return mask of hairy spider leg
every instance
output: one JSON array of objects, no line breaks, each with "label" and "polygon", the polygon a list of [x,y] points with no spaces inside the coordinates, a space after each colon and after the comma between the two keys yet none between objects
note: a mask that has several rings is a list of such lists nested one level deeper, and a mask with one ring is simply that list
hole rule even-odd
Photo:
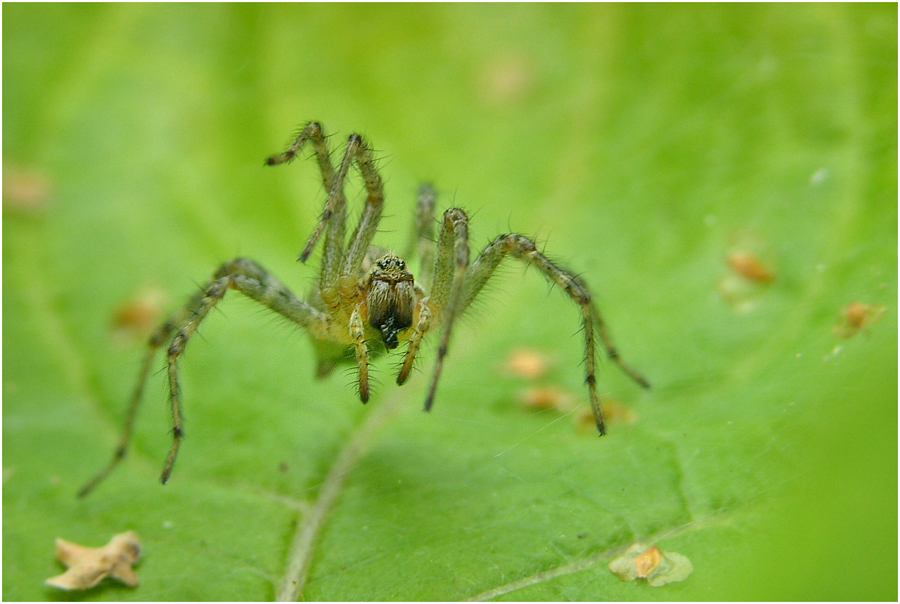
[{"label": "hairy spider leg", "polygon": [[[300,153],[307,142],[312,144],[322,177],[323,187],[330,196],[314,239],[318,238],[327,222],[320,274],[320,282],[329,286],[335,283],[340,274],[346,228],[346,200],[342,186],[335,190],[335,174],[323,126],[317,122],[309,122],[285,152],[268,158],[266,164],[272,166],[290,162]],[[299,259],[305,261],[305,256]]]},{"label": "hairy spider leg", "polygon": [[535,265],[543,274],[567,293],[581,307],[585,345],[586,382],[588,386],[592,408],[598,430],[601,436],[606,433],[599,398],[596,391],[596,369],[594,325],[596,320],[602,341],[610,356],[623,371],[643,387],[649,387],[648,381],[622,361],[602,321],[585,283],[579,278],[551,261],[539,251],[532,240],[522,235],[513,233],[499,236],[489,245],[474,262],[467,275],[460,312],[467,308],[490,278],[502,260],[509,254],[529,264]]},{"label": "hairy spider leg", "polygon": [[403,364],[397,378],[397,384],[402,385],[406,382],[412,369],[420,347],[422,340],[429,330],[431,326],[432,314],[429,305],[429,298],[421,298],[418,303],[418,315],[419,319],[409,340],[408,345]]},{"label": "hairy spider leg", "polygon": [[405,257],[408,262],[415,258],[419,258],[419,268],[416,279],[417,283],[427,291],[431,289],[434,267],[435,243],[435,224],[436,192],[431,184],[425,183],[418,188],[417,200],[416,221],[413,227],[413,236],[410,238]]},{"label": "hairy spider leg", "polygon": [[365,333],[364,324],[360,313],[362,306],[361,301],[354,309],[350,317],[349,324],[349,334],[352,339],[358,365],[358,375],[359,395],[361,400],[364,404],[368,402],[369,396],[369,383],[368,381],[369,357],[368,347],[365,340]]},{"label": "hairy spider leg", "polygon": [[[384,203],[383,182],[376,169],[369,147],[359,134],[351,134],[348,140],[344,155],[337,173],[326,174],[328,168],[323,168],[323,182],[330,184],[329,196],[319,222],[300,258],[302,262],[306,261],[313,251],[320,236],[328,224],[325,258],[337,258],[337,266],[330,265],[318,287],[321,299],[331,316],[335,317],[351,312],[358,298],[357,281],[360,276],[363,263],[368,253],[382,215]],[[345,181],[354,162],[362,177],[368,194],[358,223],[345,248],[342,241],[346,219],[346,200],[344,194]],[[286,153],[270,158],[269,163],[278,163],[290,154],[290,149]],[[313,133],[321,133],[321,125],[312,122],[303,132],[312,128]],[[323,163],[320,157],[320,165],[330,166],[330,161]],[[336,220],[340,228],[333,228]]]},{"label": "hairy spider leg", "polygon": [[175,333],[168,350],[167,361],[169,388],[169,398],[173,419],[173,444],[161,475],[161,481],[164,485],[171,474],[184,432],[181,402],[181,392],[178,378],[177,361],[190,339],[209,312],[224,296],[229,288],[235,289],[273,310],[294,323],[308,329],[312,334],[324,337],[329,321],[327,316],[298,298],[279,281],[253,260],[238,258],[222,265],[216,272],[211,281],[152,335],[148,344],[148,349],[130,405],[122,438],[110,463],[79,492],[79,496],[84,497],[105,478],[125,455],[133,433],[133,427],[151,364],[157,350]]},{"label": "hairy spider leg", "polygon": [[419,269],[415,285],[421,290],[416,312],[418,320],[410,337],[403,364],[397,378],[398,385],[403,385],[409,377],[419,350],[422,340],[431,327],[432,315],[425,292],[431,289],[434,271],[436,242],[434,233],[435,227],[436,192],[432,184],[424,183],[418,189],[417,200],[416,221],[413,227],[413,235],[409,240],[406,256],[407,261],[419,258]]},{"label": "hairy spider leg", "polygon": [[607,326],[603,320],[596,305],[592,303],[592,309],[594,321],[600,334],[601,340],[609,358],[618,365],[620,369],[634,381],[644,388],[648,390],[651,386],[648,380],[625,362],[621,357],[617,349],[612,340]]},{"label": "hairy spider leg", "polygon": [[[439,317],[439,322],[444,325],[429,389],[425,403],[425,410],[429,411],[433,404],[437,386],[448,349],[453,326],[456,318],[461,311],[461,301],[466,274],[469,266],[468,218],[465,212],[458,208],[450,208],[444,213],[437,245],[437,254],[435,262],[434,281],[429,298],[422,304],[428,306],[431,314]],[[418,339],[410,344],[405,361],[397,382],[402,383],[407,377],[423,334],[419,334],[418,329],[412,336]]]},{"label": "hairy spider leg", "polygon": [[176,325],[182,322],[186,316],[185,311],[180,311],[159,327],[149,340],[148,347],[130,403],[126,417],[124,429],[119,444],[115,450],[112,458],[107,465],[84,486],[78,491],[78,497],[84,497],[106,478],[125,456],[132,437],[133,428],[135,423],[137,410],[141,401],[149,371],[158,348],[167,341]]},{"label": "hairy spider leg", "polygon": [[[376,169],[369,147],[359,133],[350,136],[337,174],[333,171],[321,125],[311,121],[287,152],[269,158],[267,164],[274,165],[291,160],[307,140],[313,141],[329,197],[318,224],[300,257],[304,263],[312,253],[320,236],[327,226],[323,272],[318,291],[322,302],[332,318],[349,312],[349,336],[356,354],[359,371],[359,393],[362,401],[366,402],[369,396],[368,381],[369,352],[365,339],[365,326],[359,303],[358,279],[382,215],[384,203],[383,182]],[[344,249],[343,241],[346,218],[346,200],[343,186],[354,162],[362,177],[367,191],[367,197],[359,222]],[[319,373],[328,372],[333,365],[320,363]]]},{"label": "hairy spider leg", "polygon": [[[376,170],[369,149],[364,140],[359,134],[353,134],[349,137],[346,150],[338,172],[328,179],[323,171],[323,180],[326,184],[329,196],[319,222],[299,258],[300,262],[307,262],[322,234],[337,214],[342,229],[345,222],[346,202],[343,189],[346,178],[351,166],[355,161],[364,181],[368,194],[364,210],[359,223],[342,258],[343,265],[325,285],[330,285],[342,276],[356,276],[359,270],[375,232],[382,212],[384,199],[382,180]],[[267,159],[269,166],[287,161],[292,157],[290,147],[287,152]],[[314,132],[321,132],[321,125],[312,121],[303,132],[312,127]]]},{"label": "hairy spider leg", "polygon": [[369,250],[373,238],[377,231],[384,205],[383,182],[377,171],[369,148],[363,138],[358,134],[352,134],[349,138],[344,158],[334,184],[335,189],[341,188],[353,162],[355,162],[359,171],[363,178],[367,194],[363,211],[358,224],[347,244],[341,275],[356,278],[360,273],[363,262]]}]

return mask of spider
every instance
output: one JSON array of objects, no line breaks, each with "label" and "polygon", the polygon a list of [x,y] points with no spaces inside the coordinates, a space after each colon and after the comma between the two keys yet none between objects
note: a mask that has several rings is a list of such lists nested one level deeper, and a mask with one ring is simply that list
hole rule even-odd
[{"label": "spider", "polygon": [[[425,335],[444,326],[425,403],[426,412],[432,407],[456,319],[469,307],[505,257],[511,256],[536,267],[578,305],[582,317],[585,351],[586,381],[597,428],[601,436],[606,432],[596,389],[595,326],[609,357],[632,379],[647,389],[650,383],[621,359],[584,281],[547,258],[529,237],[514,233],[499,235],[470,263],[467,214],[458,207],[444,211],[435,244],[435,191],[429,184],[419,188],[416,221],[416,234],[406,256],[420,258],[420,276],[415,279],[405,259],[371,244],[384,209],[383,181],[376,169],[369,146],[360,134],[351,134],[336,172],[321,123],[309,122],[285,152],[267,158],[266,165],[273,166],[291,162],[308,143],[312,146],[328,197],[322,215],[298,260],[306,263],[324,233],[324,245],[319,280],[306,300],[300,299],[254,260],[239,257],[221,265],[207,284],[152,334],[130,403],[121,440],[109,464],[78,493],[83,497],[102,481],[124,457],[132,435],[136,414],[156,351],[168,342],[166,361],[174,439],[160,478],[163,485],[169,480],[183,437],[182,396],[178,374],[178,359],[204,319],[230,288],[241,292],[310,332],[318,362],[316,376],[325,378],[338,364],[355,362],[358,367],[358,395],[364,404],[369,400],[369,357],[408,345],[396,382],[401,385],[407,381]],[[352,235],[346,239],[347,205],[343,187],[353,164],[362,176],[367,194],[362,214]]]}]

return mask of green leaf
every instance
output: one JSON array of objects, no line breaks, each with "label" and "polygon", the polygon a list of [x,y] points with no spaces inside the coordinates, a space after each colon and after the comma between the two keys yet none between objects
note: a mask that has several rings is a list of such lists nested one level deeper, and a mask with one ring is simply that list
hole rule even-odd
[{"label": "green leaf", "polygon": [[[145,546],[136,590],[112,583],[69,597],[93,600],[271,600],[294,580],[302,597],[321,600],[897,599],[897,9],[895,5],[107,5],[8,4],[3,7],[4,149],[3,284],[3,597],[8,600],[60,599],[43,581],[62,570],[52,557],[55,537],[95,547],[132,528]],[[258,260],[300,294],[309,289],[317,271],[294,262],[325,201],[313,160],[268,169],[261,164],[310,118],[323,121],[335,145],[357,130],[373,142],[386,183],[387,206],[377,243],[404,250],[419,181],[434,180],[442,208],[459,204],[470,213],[473,253],[500,232],[522,231],[589,283],[624,358],[649,377],[654,389],[643,392],[609,362],[601,366],[600,390],[636,414],[636,423],[611,421],[602,440],[575,421],[586,407],[578,310],[535,272],[509,262],[455,333],[433,412],[421,412],[434,355],[431,346],[407,386],[394,385],[396,358],[376,361],[377,390],[365,408],[356,397],[352,370],[317,382],[309,338],[248,300],[231,294],[208,319],[181,361],[187,436],[169,486],[156,483],[171,440],[164,371],[152,373],[131,451],[115,473],[87,499],[75,500],[75,491],[107,461],[117,441],[144,344],[117,338],[111,325],[120,309],[148,286],[164,290],[174,311],[224,261],[241,254]],[[696,569],[686,581],[657,588],[621,581],[606,566],[638,540],[686,555]],[[517,399],[530,383],[503,374],[502,362],[519,345],[538,350],[554,361],[543,383],[576,396],[575,412],[529,411]],[[743,245],[773,272],[774,283],[735,290],[727,255]],[[882,320],[847,340],[834,335],[842,310],[853,301],[886,307]],[[358,216],[360,184],[350,186]]]}]

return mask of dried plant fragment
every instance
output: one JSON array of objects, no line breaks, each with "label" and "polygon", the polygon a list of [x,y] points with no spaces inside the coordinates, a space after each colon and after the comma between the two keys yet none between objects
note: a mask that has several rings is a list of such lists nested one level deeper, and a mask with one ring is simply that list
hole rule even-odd
[{"label": "dried plant fragment", "polygon": [[852,302],[842,310],[842,318],[833,330],[838,337],[849,338],[856,336],[862,330],[873,325],[882,319],[885,311],[885,306],[865,304],[858,302]]},{"label": "dried plant fragment", "polygon": [[573,408],[575,402],[575,398],[572,394],[554,386],[543,386],[525,389],[519,394],[519,400],[524,407],[538,411],[553,410],[562,412],[566,412]]},{"label": "dried plant fragment", "polygon": [[755,282],[768,284],[774,281],[774,273],[755,255],[751,253],[743,251],[733,251],[728,256],[728,264],[736,273],[745,278]]},{"label": "dried plant fragment", "polygon": [[4,164],[3,169],[2,194],[3,198],[3,209],[26,215],[38,214],[47,207],[53,195],[53,187],[49,177],[39,169],[10,164]]},{"label": "dried plant fragment", "polygon": [[726,255],[726,262],[730,270],[728,274],[721,279],[717,287],[719,293],[736,311],[747,312],[753,310],[766,290],[776,279],[774,268],[774,253],[771,245],[763,236],[746,230],[740,230],[733,234],[731,244]]},{"label": "dried plant fragment", "polygon": [[47,585],[65,590],[84,590],[94,587],[107,577],[112,577],[132,587],[136,587],[140,582],[132,567],[141,557],[141,545],[137,534],[133,530],[114,536],[106,546],[99,548],[89,548],[60,539],[56,539],[56,558],[69,569],[64,573],[46,580]]},{"label": "dried plant fragment", "polygon": [[168,294],[160,287],[146,286],[116,309],[113,319],[113,326],[116,337],[127,339],[134,339],[143,340],[160,321],[163,313],[168,303]]},{"label": "dried plant fragment", "polygon": [[537,67],[533,59],[526,55],[517,54],[497,57],[491,61],[481,75],[478,88],[483,100],[488,104],[498,107],[505,107],[519,103],[527,99],[537,88],[539,81],[539,75]]},{"label": "dried plant fragment", "polygon": [[684,581],[693,572],[693,566],[688,558],[680,554],[661,550],[655,546],[649,547],[643,544],[634,544],[621,556],[613,560],[609,565],[610,570],[626,581],[634,581],[638,579],[645,579],[650,586],[659,587],[674,582]]},{"label": "dried plant fragment", "polygon": [[[633,424],[637,422],[639,418],[638,414],[632,409],[620,401],[612,398],[603,397],[601,400],[601,406],[604,419],[608,423]],[[594,418],[593,413],[590,409],[586,409],[577,415],[576,420],[577,425],[580,430],[589,431],[594,429]]]},{"label": "dried plant fragment", "polygon": [[655,570],[659,567],[663,560],[663,556],[658,547],[653,546],[637,556],[635,560],[635,566],[637,570],[637,577],[645,579]]},{"label": "dried plant fragment", "polygon": [[507,358],[503,364],[503,372],[514,376],[534,380],[543,377],[546,373],[550,364],[550,361],[547,355],[537,350],[524,348],[520,348],[513,351]]}]

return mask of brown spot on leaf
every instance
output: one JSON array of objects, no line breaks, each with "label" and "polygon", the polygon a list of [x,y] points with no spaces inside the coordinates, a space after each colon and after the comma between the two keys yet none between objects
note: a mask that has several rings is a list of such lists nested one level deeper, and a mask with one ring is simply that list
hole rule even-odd
[{"label": "brown spot on leaf", "polygon": [[534,61],[531,57],[523,54],[507,54],[488,61],[479,81],[479,91],[484,101],[490,105],[504,107],[515,104],[524,100],[530,96],[536,88],[538,81],[538,71]]},{"label": "brown spot on leaf", "polygon": [[168,302],[168,294],[159,287],[147,286],[117,308],[113,317],[113,327],[117,337],[129,340],[143,340],[161,321],[163,312]]},{"label": "brown spot on leaf", "polygon": [[885,306],[881,305],[867,304],[853,301],[842,310],[842,315],[840,321],[834,326],[833,331],[838,337],[847,338],[853,337],[863,330],[873,325],[882,319],[885,311]]},{"label": "brown spot on leaf", "polygon": [[730,237],[732,241],[726,256],[726,263],[730,270],[718,283],[717,290],[724,300],[736,310],[743,312],[747,312],[753,309],[771,284],[776,280],[774,255],[771,245],[760,235],[747,230],[739,230]]},{"label": "brown spot on leaf", "polygon": [[765,284],[772,283],[775,277],[772,271],[755,255],[749,252],[743,251],[733,251],[728,256],[728,264],[738,275],[752,281]]},{"label": "brown spot on leaf", "polygon": [[539,379],[545,375],[550,365],[550,358],[545,354],[537,350],[525,348],[520,348],[513,351],[504,362],[502,366],[503,372],[507,374],[531,380]]},{"label": "brown spot on leaf", "polygon": [[[601,400],[601,409],[605,423],[635,424],[638,421],[639,417],[635,411],[617,399],[603,397]],[[596,432],[596,427],[595,418],[591,409],[587,408],[578,413],[576,420],[579,430],[589,432]]]},{"label": "brown spot on leaf", "polygon": [[637,570],[637,578],[646,578],[659,566],[663,559],[662,553],[657,546],[653,546],[637,556],[635,560],[635,566]]},{"label": "brown spot on leaf", "polygon": [[521,404],[527,408],[540,411],[549,410],[554,410],[564,412],[569,410],[574,406],[575,400],[573,395],[557,387],[551,386],[541,386],[526,389],[520,393],[519,397]]},{"label": "brown spot on leaf", "polygon": [[684,581],[693,571],[693,565],[688,558],[679,553],[664,551],[655,546],[649,547],[643,544],[635,543],[623,554],[609,563],[609,569],[625,581],[646,580],[651,586],[658,587],[674,582]]},{"label": "brown spot on leaf", "polygon": [[26,215],[35,215],[46,209],[53,195],[53,189],[50,178],[39,169],[12,164],[4,164],[3,169],[2,194],[4,211],[10,211]]}]

